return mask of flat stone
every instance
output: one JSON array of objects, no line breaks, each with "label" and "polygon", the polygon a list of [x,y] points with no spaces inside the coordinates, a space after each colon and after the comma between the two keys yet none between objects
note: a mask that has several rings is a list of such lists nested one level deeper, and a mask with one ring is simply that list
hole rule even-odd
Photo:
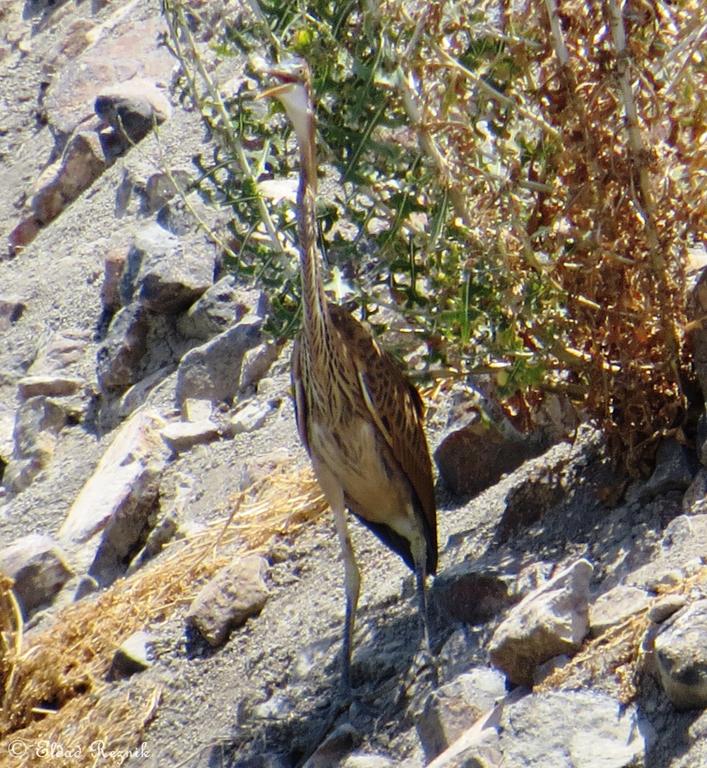
[{"label": "flat stone", "polygon": [[71,376],[53,375],[44,375],[26,376],[19,380],[17,386],[20,399],[25,400],[39,395],[48,396],[68,396],[76,393],[85,383],[83,379]]},{"label": "flat stone", "polygon": [[229,435],[235,435],[240,433],[251,432],[256,430],[263,426],[268,416],[273,409],[273,405],[269,402],[263,403],[255,401],[246,405],[229,419],[227,430]]},{"label": "flat stone", "polygon": [[656,600],[651,606],[647,614],[648,618],[653,622],[657,624],[663,623],[664,621],[686,605],[688,600],[687,596],[679,593],[666,595]]},{"label": "flat stone", "polygon": [[36,357],[26,373],[30,376],[36,376],[63,373],[83,359],[88,345],[91,339],[90,331],[78,328],[68,328],[52,335],[44,344],[40,345]]},{"label": "flat stone", "polygon": [[613,627],[646,608],[652,602],[647,592],[636,587],[624,585],[619,585],[602,595],[590,606],[589,613],[590,632],[593,637],[597,637]]},{"label": "flat stone", "polygon": [[148,518],[157,498],[160,478],[170,453],[160,434],[165,422],[155,411],[145,410],[136,412],[116,433],[91,476],[80,491],[59,531],[60,540],[68,546],[81,544],[75,559],[83,567],[90,564],[89,574],[103,586],[109,584],[124,571],[128,555],[144,537],[148,524]]},{"label": "flat stone", "polygon": [[500,705],[483,721],[478,722],[445,752],[429,764],[428,768],[632,768],[645,764],[656,735],[647,720],[643,719],[634,705],[627,706],[605,694],[586,691],[564,692],[552,691],[525,696],[513,702],[511,693],[509,703]]},{"label": "flat stone", "polygon": [[137,234],[128,257],[130,268],[129,276],[137,271],[135,291],[140,305],[153,312],[164,314],[176,314],[187,308],[212,285],[215,264],[215,256],[213,250],[207,253],[164,229],[154,221],[140,230]]},{"label": "flat stone", "polygon": [[486,668],[477,668],[460,675],[450,682],[440,687],[430,695],[425,703],[423,711],[415,725],[427,760],[431,761],[446,749],[467,730],[468,726],[493,707],[496,701],[505,695],[505,682],[503,676],[494,670]]},{"label": "flat stone", "polygon": [[186,617],[187,624],[197,629],[212,647],[217,647],[224,642],[232,630],[242,626],[248,618],[259,613],[270,595],[264,579],[267,569],[267,562],[261,557],[253,555],[243,558],[221,569],[207,585],[203,587],[192,603]]},{"label": "flat stone", "polygon": [[114,654],[108,676],[109,681],[121,678],[126,678],[150,668],[154,660],[154,637],[143,629],[130,635],[119,647]]},{"label": "flat stone", "polygon": [[210,400],[206,399],[191,398],[187,398],[183,404],[182,411],[184,418],[190,422],[197,422],[209,420],[213,412],[213,405]]},{"label": "flat stone", "polygon": [[35,191],[29,203],[35,218],[43,227],[54,219],[101,175],[108,165],[98,134],[92,131],[81,131],[71,138],[59,160],[44,171],[35,186]]},{"label": "flat stone", "polygon": [[511,610],[508,616],[495,631],[489,646],[489,656],[492,664],[503,671],[512,683],[531,686],[536,667],[551,658],[564,653],[571,654],[577,651],[588,631],[589,582],[593,571],[592,565],[586,560],[579,560],[558,574],[538,590],[530,594]]},{"label": "flat stone", "polygon": [[186,338],[206,341],[223,332],[242,320],[251,311],[262,315],[261,306],[264,300],[262,292],[252,289],[244,289],[239,285],[235,276],[230,274],[221,278],[204,292],[192,306],[177,321],[178,330]]},{"label": "flat stone", "polygon": [[256,389],[258,384],[267,374],[274,362],[278,359],[282,349],[282,345],[272,341],[266,341],[258,346],[247,351],[243,360],[240,389],[243,392]]},{"label": "flat stone", "polygon": [[146,79],[156,83],[168,83],[176,63],[169,52],[160,42],[160,35],[166,32],[164,20],[158,15],[121,24],[121,34],[105,36],[89,47],[78,57],[68,62],[52,81],[46,95],[45,104],[48,120],[56,131],[68,135],[92,112],[95,100],[100,93],[111,87],[137,78]]},{"label": "flat stone", "polygon": [[652,733],[648,722],[642,721],[634,705],[626,707],[609,696],[591,692],[551,692],[526,697],[508,709],[501,721],[502,732],[501,750],[508,766],[551,766],[555,768],[630,768],[643,764],[650,746]]},{"label": "flat stone", "polygon": [[662,624],[655,638],[654,647],[660,680],[667,696],[676,708],[682,710],[707,707],[707,599],[701,599],[682,609]]},{"label": "flat stone", "polygon": [[0,571],[14,580],[13,590],[23,611],[25,619],[39,608],[50,603],[52,599],[73,574],[66,561],[65,556],[57,542],[48,536],[37,534],[30,534],[19,539],[0,550]]},{"label": "flat stone", "polygon": [[189,450],[196,445],[210,442],[219,437],[218,426],[208,418],[199,421],[189,422],[173,422],[166,425],[161,432],[162,436],[174,453],[181,453]]},{"label": "flat stone", "polygon": [[125,389],[141,379],[140,365],[147,350],[147,339],[150,321],[146,308],[134,303],[118,312],[110,326],[107,336],[99,348],[97,354],[96,372],[99,385],[103,392]]},{"label": "flat stone", "polygon": [[187,352],[182,359],[177,372],[176,395],[177,404],[180,408],[187,398],[209,399],[213,403],[231,401],[239,389],[241,366],[244,354],[247,350],[259,343],[261,334],[262,318],[250,313],[238,323],[206,343]]},{"label": "flat stone", "polygon": [[[528,459],[537,456],[543,449],[534,439],[526,439],[519,434],[505,434],[497,427],[489,422],[478,420],[446,436],[434,453],[434,458],[444,482],[455,495],[467,497],[474,496],[493,485],[505,474],[513,471]],[[479,456],[484,456],[484,461],[479,463]]]},{"label": "flat stone", "polygon": [[49,465],[53,457],[59,432],[66,424],[66,412],[54,402],[44,396],[36,396],[25,400],[16,411],[13,433],[13,445],[12,459],[6,468],[3,477],[3,483],[11,491],[17,493],[25,489],[39,473]]}]

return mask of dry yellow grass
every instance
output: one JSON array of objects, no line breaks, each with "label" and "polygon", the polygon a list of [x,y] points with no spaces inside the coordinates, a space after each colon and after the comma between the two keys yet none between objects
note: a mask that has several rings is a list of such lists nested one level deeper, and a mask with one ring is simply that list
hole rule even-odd
[{"label": "dry yellow grass", "polygon": [[[627,703],[635,698],[647,656],[652,651],[652,636],[650,630],[653,625],[648,616],[650,606],[636,613],[598,637],[588,641],[583,649],[564,666],[556,670],[534,689],[539,692],[563,688],[590,687],[599,679],[614,675],[622,702]],[[694,588],[707,586],[707,567],[703,566],[698,572],[676,585],[661,592],[660,597],[670,594],[687,594]]]},{"label": "dry yellow grass", "polygon": [[184,542],[175,543],[166,554],[129,577],[119,580],[94,600],[84,600],[61,611],[53,625],[33,638],[26,638],[9,579],[0,580],[0,767],[29,768],[45,758],[55,768],[79,768],[98,764],[109,767],[123,765],[131,750],[139,746],[143,731],[159,707],[160,693],[158,689],[116,697],[104,681],[116,647],[132,632],[168,618],[176,608],[192,600],[199,586],[240,552],[263,551],[278,534],[293,536],[324,512],[326,505],[310,470],[294,471],[283,464],[230,501],[231,514]]}]

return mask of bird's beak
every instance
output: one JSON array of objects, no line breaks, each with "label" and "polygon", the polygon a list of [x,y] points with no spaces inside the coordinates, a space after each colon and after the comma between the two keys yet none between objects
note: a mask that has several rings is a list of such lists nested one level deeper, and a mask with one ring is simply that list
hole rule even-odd
[{"label": "bird's beak", "polygon": [[289,89],[291,83],[279,83],[264,90],[260,92],[255,96],[255,100],[260,100],[265,98],[269,98],[276,97],[285,92]]}]

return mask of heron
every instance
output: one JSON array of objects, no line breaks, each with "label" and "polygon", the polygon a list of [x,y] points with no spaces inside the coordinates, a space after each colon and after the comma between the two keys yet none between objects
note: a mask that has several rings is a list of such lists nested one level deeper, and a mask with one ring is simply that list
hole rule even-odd
[{"label": "heron", "polygon": [[368,329],[342,307],[327,300],[324,287],[322,262],[317,245],[316,199],[317,189],[316,124],[310,70],[305,60],[295,59],[265,69],[272,82],[257,98],[276,98],[282,104],[295,132],[299,151],[299,182],[296,205],[302,304],[302,327],[292,349],[291,373],[298,433],[312,463],[314,473],[333,514],[343,557],[346,600],[341,669],[342,695],[350,696],[352,641],[361,580],[347,524],[347,509],[414,570],[424,653],[431,658],[430,627],[425,579],[436,572],[438,556],[435,501],[431,461],[425,434],[422,398],[392,356],[381,348]]}]

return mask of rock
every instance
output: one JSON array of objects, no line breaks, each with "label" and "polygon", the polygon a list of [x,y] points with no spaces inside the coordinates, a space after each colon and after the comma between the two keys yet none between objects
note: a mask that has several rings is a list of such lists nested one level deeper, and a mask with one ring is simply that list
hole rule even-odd
[{"label": "rock", "polygon": [[506,497],[504,512],[496,527],[496,542],[504,543],[520,530],[526,528],[542,519],[544,515],[565,498],[566,491],[556,473],[554,467],[544,466],[532,472],[522,483],[510,489]]},{"label": "rock", "polygon": [[388,758],[378,755],[374,755],[359,753],[355,753],[346,758],[340,768],[395,768],[395,763]]},{"label": "rock", "polygon": [[154,638],[150,633],[141,630],[133,633],[121,644],[114,654],[108,674],[108,679],[113,680],[130,677],[151,667],[154,659]]},{"label": "rock", "polygon": [[433,454],[443,481],[455,495],[467,497],[475,496],[498,481],[504,473],[512,472],[525,461],[538,455],[542,450],[542,446],[534,439],[526,439],[518,433],[504,434],[496,425],[478,420],[446,436]]},{"label": "rock", "polygon": [[[639,765],[645,765],[655,734],[648,722],[641,718],[633,705],[626,706],[604,694],[585,691],[569,692],[552,692],[529,695],[501,710],[497,737],[490,735],[479,744],[472,744],[454,754],[444,753],[427,768],[462,768],[468,766],[488,768],[596,768],[633,768]],[[448,752],[453,753],[454,746]]]},{"label": "rock", "polygon": [[181,192],[185,195],[192,180],[192,175],[187,171],[173,168],[169,173],[159,172],[152,174],[147,180],[145,186],[143,211],[148,215],[158,212],[164,205]]},{"label": "rock", "polygon": [[508,768],[500,749],[500,719],[505,707],[518,699],[518,694],[514,692],[505,696],[503,700],[494,706],[491,711],[485,714],[468,727],[464,732],[450,747],[428,764],[428,768]]},{"label": "rock", "polygon": [[41,395],[46,396],[66,396],[74,394],[81,388],[84,383],[83,379],[71,376],[53,375],[37,375],[24,377],[18,381],[18,395],[21,400],[24,400]]},{"label": "rock", "polygon": [[72,573],[66,562],[64,554],[58,544],[48,536],[37,534],[29,534],[0,550],[0,571],[14,580],[13,590],[18,600],[26,620],[37,609],[48,604],[70,577]]},{"label": "rock", "polygon": [[433,586],[434,600],[440,611],[454,620],[472,624],[483,623],[520,600],[520,596],[514,593],[513,576],[501,572],[495,569],[487,568],[482,564],[464,562],[447,569],[435,579]]},{"label": "rock", "polygon": [[177,454],[190,450],[193,446],[210,442],[218,438],[219,434],[217,425],[208,418],[200,421],[188,422],[173,422],[166,425],[162,430],[161,434],[168,446]]},{"label": "rock", "polygon": [[687,604],[688,596],[678,593],[666,595],[656,600],[651,606],[647,614],[650,621],[659,624],[663,622]]},{"label": "rock", "polygon": [[695,565],[702,562],[707,551],[707,515],[694,514],[675,517],[665,528],[660,546],[659,556],[643,566],[631,572],[625,581],[632,585],[656,592],[662,588],[675,586],[694,570]]},{"label": "rock", "polygon": [[0,332],[5,331],[20,319],[27,306],[24,300],[18,297],[7,294],[0,296]]},{"label": "rock", "polygon": [[59,160],[44,171],[35,186],[35,191],[30,202],[33,215],[42,227],[54,219],[101,175],[108,165],[98,135],[92,131],[81,131],[71,138]]},{"label": "rock", "polygon": [[182,359],[177,372],[176,395],[177,404],[180,408],[187,398],[209,399],[214,403],[232,400],[239,388],[242,359],[246,351],[260,342],[262,319],[250,313],[238,323],[206,343],[187,352]]},{"label": "rock", "polygon": [[642,501],[664,494],[670,491],[685,491],[690,485],[697,470],[697,466],[686,448],[673,439],[663,439],[657,448],[655,468],[650,478],[639,487],[638,498]]},{"label": "rock", "polygon": [[131,145],[139,142],[157,125],[161,124],[171,117],[172,109],[168,99],[151,80],[135,78],[102,90],[97,96],[94,103],[94,111],[101,121],[113,128],[116,134],[124,139],[124,147],[126,151]]},{"label": "rock", "polygon": [[258,383],[268,372],[273,363],[277,360],[282,350],[282,344],[271,341],[267,341],[258,346],[247,351],[243,359],[240,389],[242,393],[252,389],[256,389]]},{"label": "rock", "polygon": [[60,36],[55,45],[51,48],[42,64],[43,71],[50,77],[58,71],[69,62],[77,58],[90,46],[92,35],[95,31],[96,25],[93,21],[83,18],[79,18],[70,23],[64,34]]},{"label": "rock", "polygon": [[702,467],[707,466],[707,403],[698,421],[695,437],[695,443],[696,453]]},{"label": "rock", "polygon": [[144,545],[138,554],[134,557],[125,574],[129,576],[162,551],[165,545],[178,536],[186,526],[186,508],[193,498],[194,481],[190,476],[178,474],[179,481],[172,499],[167,498],[162,487],[159,501],[160,515],[158,520],[148,535]]},{"label": "rock", "polygon": [[579,560],[563,570],[546,584],[526,597],[510,611],[509,615],[496,630],[489,645],[489,656],[492,664],[503,671],[512,683],[531,686],[535,669],[540,664],[557,655],[576,652],[588,631],[589,582],[593,571],[592,565],[586,560]]},{"label": "rock", "polygon": [[189,626],[195,627],[211,646],[216,647],[222,644],[232,630],[241,626],[250,616],[257,615],[262,609],[270,594],[264,580],[267,564],[264,558],[254,555],[245,557],[221,569],[207,585],[203,587],[192,603],[186,617],[186,621]]},{"label": "rock", "polygon": [[308,760],[304,763],[303,768],[330,768],[338,764],[345,756],[349,754],[360,740],[360,735],[350,723],[344,723],[336,728],[318,747]]},{"label": "rock", "polygon": [[225,331],[252,311],[260,315],[264,314],[262,309],[264,300],[262,292],[255,290],[245,290],[239,287],[235,275],[226,275],[209,288],[177,321],[177,328],[184,337],[206,341]]},{"label": "rock", "polygon": [[206,399],[191,398],[187,398],[183,404],[182,413],[188,422],[198,422],[210,419],[213,411],[213,406],[210,400]]},{"label": "rock", "polygon": [[112,322],[107,335],[97,352],[96,370],[99,386],[104,393],[127,388],[138,381],[141,376],[140,364],[147,349],[147,339],[149,328],[149,314],[145,308],[135,303],[119,311]]},{"label": "rock", "polygon": [[170,81],[175,62],[168,50],[160,42],[160,35],[166,31],[164,21],[158,14],[148,19],[141,19],[121,24],[120,33],[107,35],[88,48],[78,57],[67,63],[63,69],[52,81],[47,91],[45,105],[48,120],[54,130],[61,134],[68,135],[90,114],[96,98],[102,91],[138,78],[156,83]]},{"label": "rock", "polygon": [[193,243],[179,238],[153,222],[139,231],[127,259],[130,265],[127,280],[134,274],[138,265],[135,290],[139,304],[153,312],[163,314],[176,314],[187,308],[211,286],[215,267],[215,258],[213,249],[206,250]]},{"label": "rock", "polygon": [[557,670],[563,668],[570,661],[570,657],[564,654],[552,657],[552,658],[541,664],[536,668],[533,677],[533,687],[534,687],[540,684],[553,673]]},{"label": "rock", "polygon": [[89,331],[77,328],[69,328],[52,335],[45,344],[41,345],[33,362],[26,374],[32,376],[50,375],[56,373],[64,373],[83,358],[91,336]]},{"label": "rock", "polygon": [[493,707],[496,701],[505,695],[505,685],[503,676],[493,670],[485,668],[477,668],[459,676],[439,688],[430,695],[425,703],[423,711],[416,724],[416,728],[427,760],[430,761],[441,753],[466,731],[469,726]]},{"label": "rock", "polygon": [[10,460],[14,449],[14,436],[13,438],[15,419],[15,411],[2,409],[0,413],[0,481],[2,481],[2,476],[1,471]]},{"label": "rock", "polygon": [[240,470],[241,472],[238,484],[238,491],[245,491],[255,484],[272,475],[277,471],[285,464],[291,463],[293,459],[291,452],[286,448],[278,448],[265,454],[251,457],[244,457]]},{"label": "rock", "polygon": [[[118,401],[116,416],[119,420],[125,419],[146,402],[147,396],[162,386],[169,387],[173,386],[173,367],[169,365],[147,374],[133,385],[128,388]],[[145,366],[141,364],[138,370],[141,371]]]},{"label": "rock", "polygon": [[33,215],[27,216],[14,227],[8,237],[8,252],[10,257],[14,256],[35,239],[42,226],[39,220]]},{"label": "rock", "polygon": [[54,453],[58,434],[66,422],[66,412],[46,397],[38,396],[30,398],[21,404],[16,413],[13,435],[14,445],[11,461],[6,468],[3,479],[5,485],[13,492],[20,492],[28,486],[37,474],[49,465]]},{"label": "rock", "polygon": [[275,406],[272,401],[264,403],[254,401],[247,404],[228,420],[227,433],[232,436],[241,433],[254,431],[262,426],[265,422],[268,416]]},{"label": "rock", "polygon": [[119,247],[116,247],[109,250],[104,259],[104,275],[101,290],[101,300],[105,312],[112,314],[116,312],[122,305],[121,287],[123,275],[126,265],[128,257],[128,249]]},{"label": "rock", "polygon": [[683,513],[687,515],[694,514],[707,514],[707,469],[701,467],[683,496],[682,507]]},{"label": "rock", "polygon": [[654,641],[655,654],[660,680],[667,696],[676,708],[682,710],[707,707],[707,599],[701,599],[680,610],[661,626]]},{"label": "rock", "polygon": [[149,516],[156,502],[160,477],[169,457],[169,451],[160,434],[165,422],[155,411],[145,410],[138,412],[119,429],[94,471],[77,496],[59,532],[60,539],[67,545],[81,545],[75,557],[80,568],[90,564],[89,573],[102,587],[113,582],[125,569],[137,546],[145,539]]},{"label": "rock", "polygon": [[649,595],[643,590],[632,586],[618,585],[602,595],[590,606],[589,613],[590,632],[593,637],[597,637],[613,627],[645,609],[651,602]]}]

